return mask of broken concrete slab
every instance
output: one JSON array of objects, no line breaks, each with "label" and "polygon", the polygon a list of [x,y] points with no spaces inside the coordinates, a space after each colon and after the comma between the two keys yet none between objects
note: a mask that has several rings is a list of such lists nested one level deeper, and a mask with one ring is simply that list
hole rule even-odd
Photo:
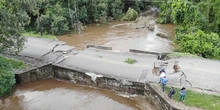
[{"label": "broken concrete slab", "polygon": [[[26,48],[18,54],[21,56],[26,56],[38,59],[42,57],[43,62],[53,62],[56,64],[64,65],[73,68],[79,68],[85,71],[100,74],[104,74],[110,76],[119,77],[127,79],[135,80],[135,81],[139,80],[143,72],[143,70],[147,70],[146,80],[150,82],[156,82],[159,80],[159,76],[152,74],[152,70],[154,66],[154,63],[159,61],[157,59],[157,55],[145,54],[134,53],[126,52],[113,52],[108,50],[104,50],[92,48],[84,49],[86,50],[78,51],[74,50],[72,46],[64,45],[65,43],[57,41],[53,41],[35,38],[28,38],[28,42],[25,44]],[[220,67],[220,60],[213,60],[201,58],[174,58],[167,60],[168,64],[166,69],[166,73],[169,80],[168,84],[181,85],[181,86],[190,87],[190,84],[186,81],[189,81],[192,85],[194,87],[200,88],[208,90],[220,91],[220,82],[219,84],[220,77],[218,67]],[[182,72],[178,72],[174,74],[173,66],[175,63],[175,61],[179,61],[179,65],[181,69],[180,71],[184,72],[186,76],[181,76]],[[131,58],[136,60],[137,62],[131,65],[124,62],[127,58]],[[58,43],[59,45],[54,50],[53,49]],[[181,78],[181,83],[179,82]],[[43,55],[47,53],[47,55]],[[72,51],[69,53],[67,52]],[[50,52],[52,50],[54,51]]]}]

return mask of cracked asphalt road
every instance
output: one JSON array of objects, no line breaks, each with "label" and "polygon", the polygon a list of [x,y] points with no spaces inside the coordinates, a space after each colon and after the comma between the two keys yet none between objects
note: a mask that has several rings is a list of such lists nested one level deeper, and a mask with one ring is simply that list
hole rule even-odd
[{"label": "cracked asphalt road", "polygon": [[[40,58],[45,62],[51,62],[58,63],[62,65],[74,68],[78,68],[82,70],[98,74],[119,78],[123,78],[137,81],[140,77],[143,71],[147,69],[147,75],[146,80],[152,82],[156,82],[159,80],[159,76],[152,75],[152,71],[154,62],[158,62],[156,55],[139,54],[126,52],[125,53],[115,52],[104,50],[97,49],[93,48],[89,48],[81,51],[77,51],[71,46],[65,45],[65,43],[60,41],[54,41],[46,39],[35,38],[29,37],[24,49],[18,54],[22,56],[27,56],[40,59]],[[169,80],[168,84],[172,85],[176,85],[180,86],[180,82],[179,84],[181,72],[173,74],[173,66],[175,61],[179,61],[179,65],[182,71],[184,71],[188,81],[190,81],[193,87],[209,90],[217,91],[220,92],[220,79],[219,81],[220,73],[219,69],[220,65],[220,60],[213,60],[201,58],[176,58],[167,60],[168,64],[166,68],[167,76]],[[137,59],[137,63],[133,64],[128,64],[124,62],[127,58]],[[183,77],[181,86],[190,87],[190,86]],[[59,45],[54,49],[52,53],[48,53],[57,44]],[[44,57],[41,56],[44,55]]]}]

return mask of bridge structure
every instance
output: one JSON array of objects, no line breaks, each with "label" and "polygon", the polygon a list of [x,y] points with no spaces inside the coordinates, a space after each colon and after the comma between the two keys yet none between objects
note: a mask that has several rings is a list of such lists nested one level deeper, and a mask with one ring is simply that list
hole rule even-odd
[{"label": "bridge structure", "polygon": [[[26,42],[24,50],[18,53],[18,56],[26,57],[36,59],[40,59],[37,61],[46,62],[52,62],[55,64],[63,65],[72,68],[77,68],[82,70],[88,72],[94,73],[98,75],[104,75],[138,81],[158,82],[160,76],[153,74],[152,70],[155,62],[164,62],[166,67],[165,69],[168,80],[168,85],[172,85],[188,87],[194,87],[203,89],[216,91],[220,91],[220,83],[215,83],[219,81],[219,73],[220,61],[216,60],[212,60],[201,58],[192,58],[186,57],[166,59],[165,62],[158,58],[158,53],[149,54],[147,53],[122,52],[115,52],[110,49],[112,48],[107,48],[107,50],[103,49],[98,49],[94,47],[86,48],[88,49],[78,51],[74,49],[74,47],[65,44],[65,42],[57,41],[53,41],[44,39],[29,37]],[[175,73],[173,67],[177,60],[180,67],[180,70]],[[137,62],[133,64],[129,64],[125,62],[128,58],[136,60]],[[100,45],[95,47],[101,47]],[[163,53],[164,55],[169,53]],[[34,64],[37,62],[31,62]],[[208,83],[204,83],[205,80]]]}]

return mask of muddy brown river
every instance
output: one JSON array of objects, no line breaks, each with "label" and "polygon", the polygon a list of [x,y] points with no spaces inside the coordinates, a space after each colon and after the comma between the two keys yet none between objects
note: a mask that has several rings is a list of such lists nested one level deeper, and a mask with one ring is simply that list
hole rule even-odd
[{"label": "muddy brown river", "polygon": [[[84,27],[84,31],[80,34],[74,34],[70,35],[70,34],[59,36],[57,36],[58,39],[62,41],[67,42],[67,44],[74,46],[78,49],[84,49],[88,43],[89,44],[100,45],[105,46],[112,47],[113,51],[117,51],[126,52],[130,49],[135,49],[148,51],[161,52],[171,52],[173,49],[173,45],[172,40],[174,39],[175,31],[175,26],[172,24],[156,24],[155,21],[157,17],[155,15],[151,15],[149,16],[141,16],[140,18],[133,22],[128,22],[118,21],[110,22],[109,25],[102,26],[98,26],[98,24],[93,24],[89,25],[86,27]],[[161,38],[156,35],[159,32],[164,33],[170,37],[170,39]],[[154,31],[150,31],[145,27],[141,28],[145,25],[146,26],[149,24],[151,24],[155,27]]]},{"label": "muddy brown river", "polygon": [[13,95],[5,99],[1,100],[0,101],[0,109],[3,110],[157,110],[153,106],[146,102],[144,98],[141,96],[131,96],[117,93],[112,91],[99,89],[91,87],[85,86],[81,86],[71,83],[72,82],[61,81],[53,79],[47,79],[49,80],[45,80],[34,82],[24,84],[20,84],[16,86],[16,90]]},{"label": "muddy brown river", "polygon": [[[9,97],[5,99],[0,100],[0,109],[3,110],[156,110],[156,108],[150,104],[141,96],[132,96],[121,94],[116,93],[112,91],[99,89],[85,86],[76,85],[70,82],[59,81],[52,79],[48,79],[50,80],[46,80],[17,85],[14,93]],[[83,32],[79,34],[56,36],[61,41],[67,42],[67,44],[75,47],[80,50],[85,48],[87,44],[91,44],[112,47],[113,51],[117,51],[126,52],[130,49],[134,49],[150,51],[159,52],[171,52],[174,46],[172,42],[174,38],[175,32],[174,33],[175,26],[171,24],[156,24],[155,22],[156,16],[152,15],[148,16],[143,16],[137,20],[133,22],[129,22],[117,21],[111,22],[107,25],[103,26],[96,24],[91,24],[85,27]],[[155,35],[159,32],[163,33],[171,37],[168,39],[162,38]],[[145,27],[149,24],[153,24],[154,28],[154,31],[150,31]]]}]

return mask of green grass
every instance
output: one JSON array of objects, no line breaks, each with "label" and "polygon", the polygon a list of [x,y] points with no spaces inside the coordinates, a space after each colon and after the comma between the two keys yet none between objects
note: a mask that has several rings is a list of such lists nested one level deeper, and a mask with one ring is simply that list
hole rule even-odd
[{"label": "green grass", "polygon": [[[4,61],[5,62],[6,62],[12,66],[12,68],[17,69],[21,69],[26,67],[27,66],[23,61],[11,59],[9,58],[7,58],[0,56],[0,59],[3,59]],[[0,63],[3,62],[3,61],[0,61]]]},{"label": "green grass", "polygon": [[[183,103],[188,106],[192,106],[205,109],[212,110],[220,110],[220,96],[219,96],[208,94],[201,93],[185,89],[187,90],[187,93],[185,99]],[[177,93],[173,95],[173,99],[177,101],[181,100],[179,99],[180,97],[179,93],[180,89],[179,88],[175,88],[176,92]],[[170,89],[169,87],[165,87],[165,91],[168,95],[168,93]]]},{"label": "green grass", "polygon": [[53,35],[45,35],[44,33],[42,37],[41,35],[36,33],[33,31],[26,32],[28,31],[26,31],[22,33],[22,35],[28,37],[32,37],[45,38],[51,39],[55,40],[57,38]]},{"label": "green grass", "polygon": [[129,64],[133,64],[137,62],[135,59],[133,59],[129,58],[124,61],[125,62]]},{"label": "green grass", "polygon": [[174,52],[167,55],[172,58],[175,57],[199,57],[199,56],[188,53],[184,53]]}]

